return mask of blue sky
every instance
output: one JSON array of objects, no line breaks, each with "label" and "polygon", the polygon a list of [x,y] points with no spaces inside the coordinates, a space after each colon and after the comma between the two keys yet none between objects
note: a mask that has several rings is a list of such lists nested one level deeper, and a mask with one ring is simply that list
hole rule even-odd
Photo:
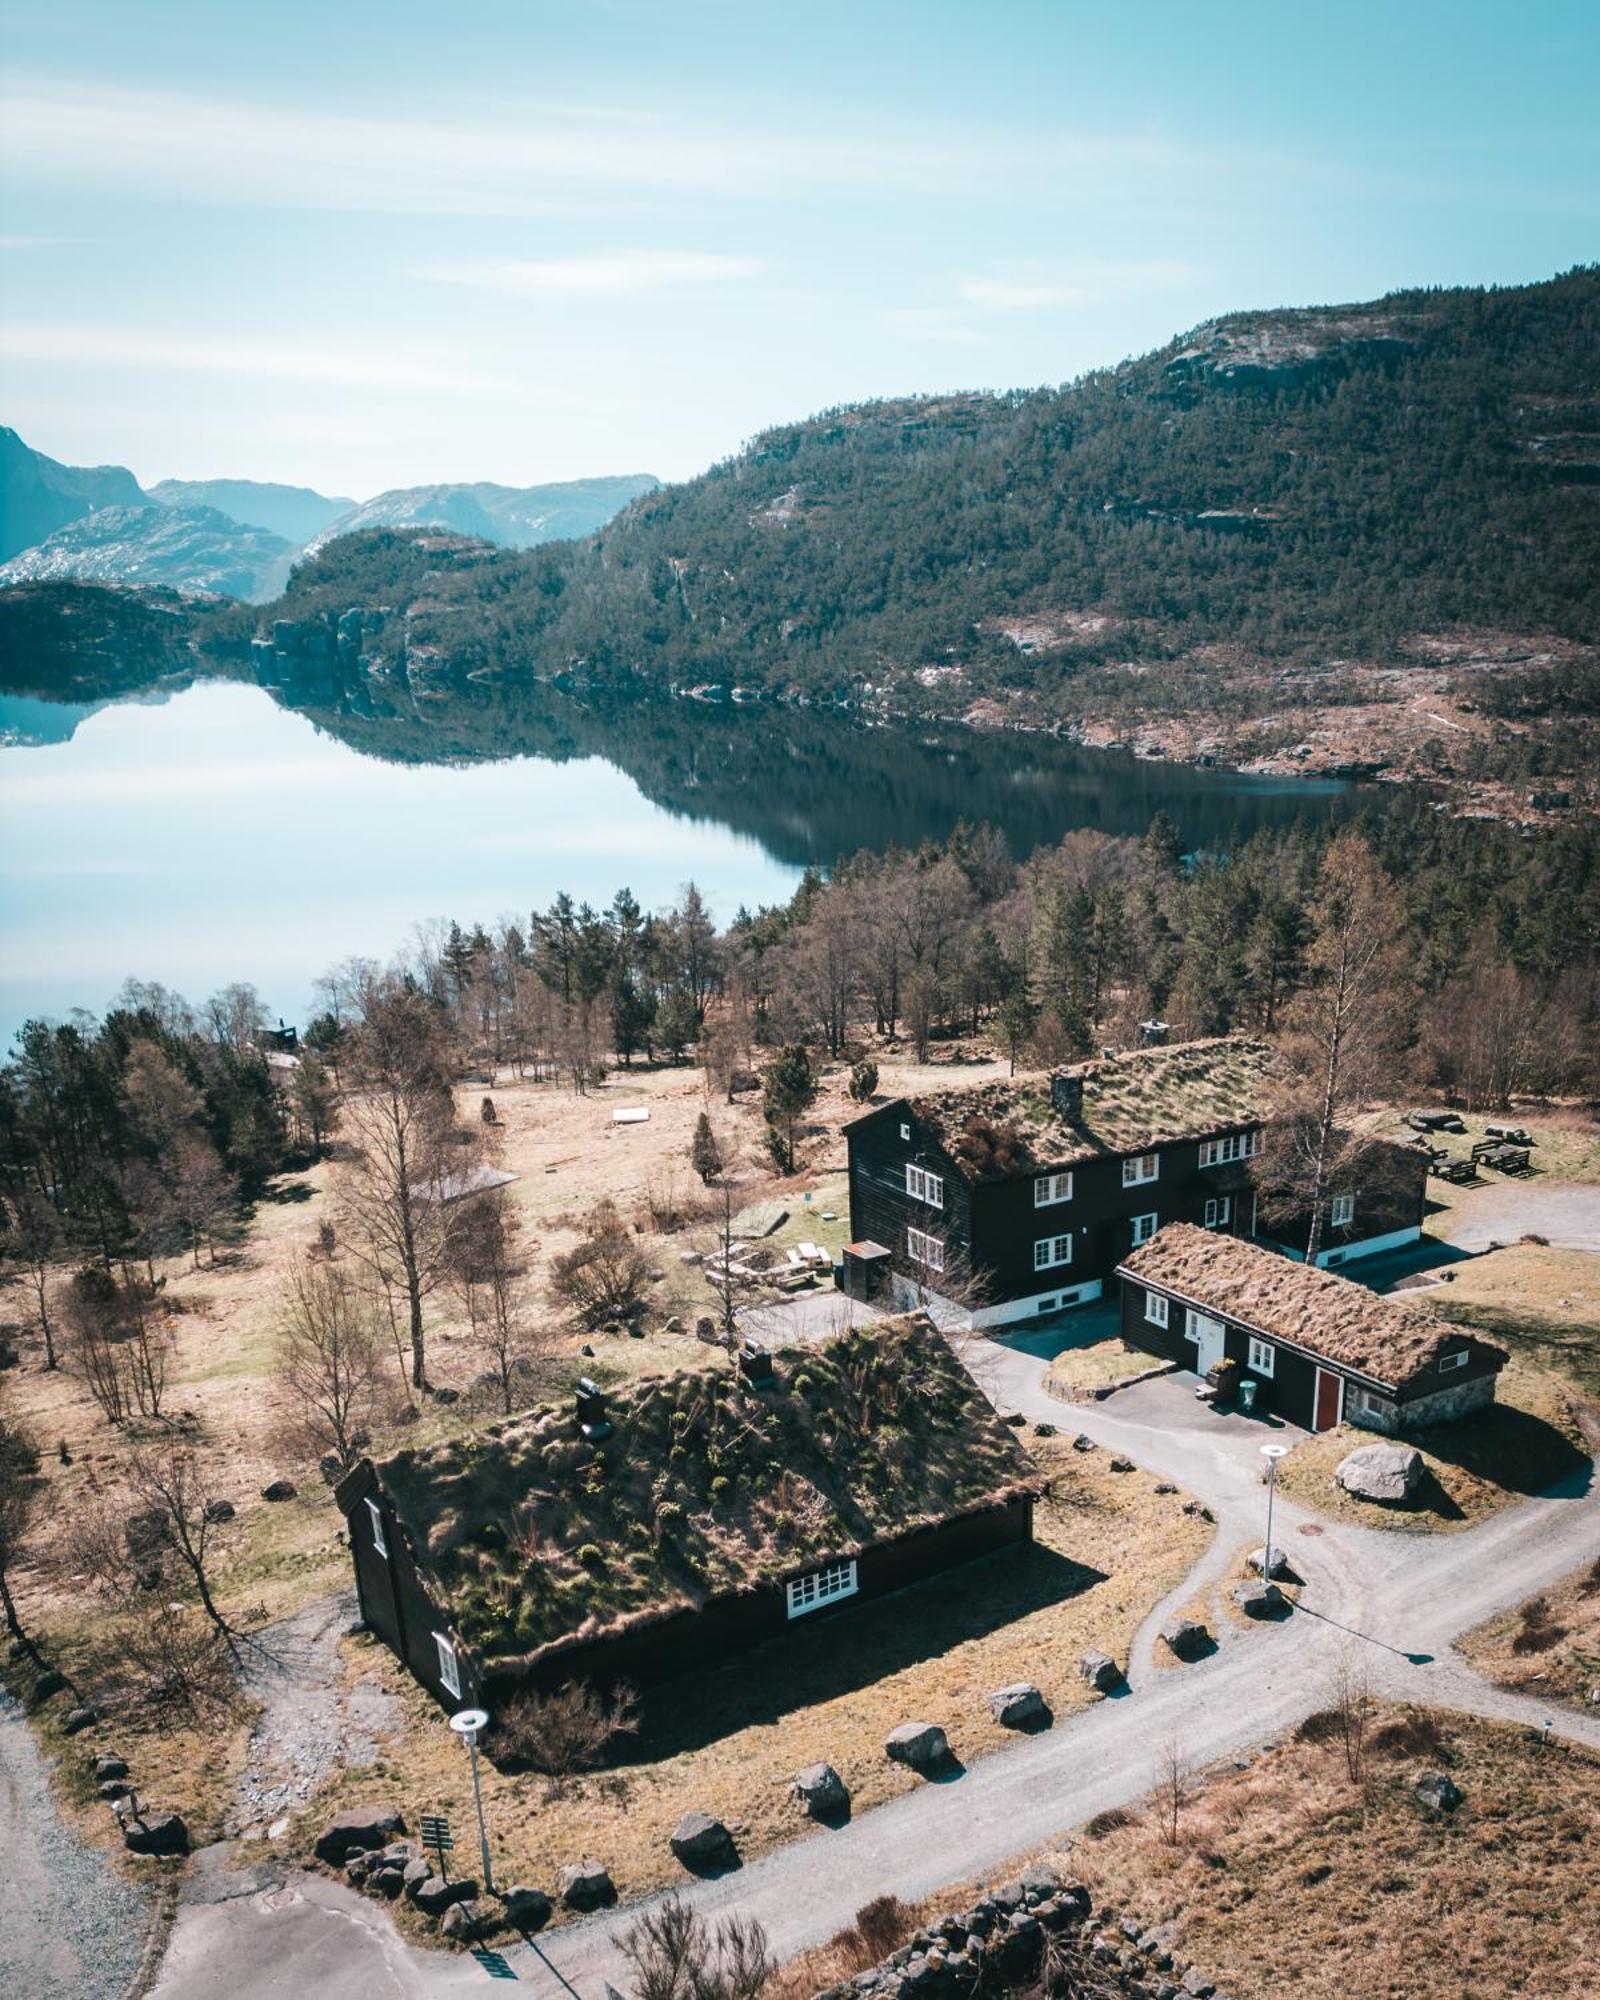
[{"label": "blue sky", "polygon": [[1406,283],[1523,282],[1600,256],[1600,7],[1595,0],[1304,5],[926,0],[487,0],[452,8],[439,1],[58,0],[0,7],[0,419],[57,457],[128,463],[140,477],[253,475],[357,495],[432,479],[537,480],[636,470],[688,476],[773,422],[875,394],[1062,381],[1234,307],[1363,298]]}]

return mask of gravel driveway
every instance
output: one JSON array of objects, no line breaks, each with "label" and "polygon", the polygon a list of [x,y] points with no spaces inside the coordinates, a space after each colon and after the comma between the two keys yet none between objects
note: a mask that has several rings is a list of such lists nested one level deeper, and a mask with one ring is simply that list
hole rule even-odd
[{"label": "gravel driveway", "polygon": [[0,1690],[0,1847],[6,1884],[0,1898],[0,1990],[11,2000],[114,2000],[126,1990],[138,1966],[153,1913],[152,1898],[116,1874],[103,1853],[83,1842],[61,1817],[50,1788],[47,1765],[15,1701]]},{"label": "gravel driveway", "polygon": [[1468,1250],[1484,1250],[1491,1242],[1512,1243],[1525,1234],[1539,1234],[1553,1246],[1600,1252],[1600,1185],[1544,1181],[1537,1176],[1528,1181],[1502,1181],[1452,1192],[1451,1212],[1440,1231],[1446,1240]]}]

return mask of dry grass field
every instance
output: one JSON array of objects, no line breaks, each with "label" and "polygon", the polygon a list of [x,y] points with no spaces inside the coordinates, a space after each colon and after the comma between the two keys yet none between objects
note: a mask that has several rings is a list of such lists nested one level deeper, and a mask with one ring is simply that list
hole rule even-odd
[{"label": "dry grass field", "polygon": [[[1600,1922],[1600,1872],[1592,1864],[1600,1818],[1600,1758],[1557,1743],[1544,1747],[1520,1729],[1453,1716],[1406,1712],[1376,1717],[1363,1772],[1352,1781],[1341,1741],[1296,1739],[1262,1755],[1242,1771],[1230,1766],[1206,1777],[1180,1813],[1178,1842],[1169,1844],[1156,1802],[1101,1838],[1078,1838],[1061,1858],[1064,1869],[1087,1880],[1095,1893],[1168,1937],[1174,1952],[1196,1963],[1235,2000],[1261,2000],[1289,1992],[1307,2000],[1574,2000],[1595,1993]],[[1415,1780],[1425,1770],[1446,1770],[1464,1796],[1454,1814],[1435,1814],[1414,1795]]]},{"label": "dry grass field", "polygon": [[[1010,1738],[988,1712],[988,1690],[1019,1680],[1035,1681],[1057,1718],[1097,1699],[1077,1674],[1080,1655],[1094,1648],[1122,1658],[1143,1616],[1198,1557],[1211,1530],[1181,1513],[1182,1494],[1157,1495],[1145,1473],[1115,1474],[1056,1439],[1029,1439],[1029,1448],[1054,1479],[1054,1495],[1038,1504],[1035,1546],[987,1558],[831,1618],[797,1628],[709,1673],[684,1677],[646,1692],[643,1729],[613,1768],[567,1781],[558,1791],[540,1776],[482,1768],[497,1869],[505,1878],[553,1886],[563,1865],[591,1854],[606,1862],[624,1898],[687,1878],[667,1844],[680,1813],[697,1806],[726,1820],[744,1859],[797,1836],[827,1838],[801,1816],[786,1790],[795,1771],[822,1758],[834,1764],[861,1810],[924,1782],[884,1756],[883,1739],[898,1722],[915,1719],[942,1725],[960,1762],[993,1752]],[[305,1846],[337,1800],[392,1795],[407,1814],[442,1810],[462,1822],[472,1812],[466,1762],[439,1713],[376,1642],[346,1642],[351,1673],[375,1673],[405,1703],[406,1725],[373,1771],[351,1773],[308,1814],[297,1834]]]},{"label": "dry grass field", "polygon": [[1492,1620],[1459,1642],[1458,1649],[1483,1673],[1508,1688],[1594,1713],[1600,1706],[1600,1562],[1599,1558],[1549,1591]]}]

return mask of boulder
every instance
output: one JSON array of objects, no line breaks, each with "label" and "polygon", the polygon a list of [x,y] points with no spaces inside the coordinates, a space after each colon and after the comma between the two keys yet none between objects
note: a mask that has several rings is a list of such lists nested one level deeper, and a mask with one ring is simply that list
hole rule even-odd
[{"label": "boulder", "polygon": [[132,1852],[144,1855],[186,1855],[189,1850],[189,1836],[185,1822],[176,1812],[150,1814],[138,1819],[129,1818],[123,1825],[124,1845]]},{"label": "boulder", "polygon": [[1241,1583],[1232,1592],[1233,1603],[1250,1619],[1269,1619],[1281,1616],[1287,1610],[1287,1601],[1276,1584],[1264,1581]]},{"label": "boulder", "polygon": [[487,1906],[475,1900],[468,1899],[455,1902],[445,1910],[440,1927],[443,1936],[454,1941],[466,1943],[481,1939],[491,1934],[497,1926],[496,1916]]},{"label": "boulder", "polygon": [[205,1520],[213,1525],[222,1523],[235,1518],[236,1510],[232,1502],[224,1498],[215,1498],[206,1502],[203,1511]]},{"label": "boulder", "polygon": [[815,1819],[826,1819],[842,1815],[849,1807],[851,1795],[837,1772],[828,1762],[819,1762],[797,1772],[791,1784],[791,1793],[809,1816]]},{"label": "boulder", "polygon": [[1182,1990],[1194,2000],[1208,2000],[1215,1992],[1214,1984],[1197,1968],[1192,1966],[1185,1971],[1182,1981]]},{"label": "boulder", "polygon": [[351,1885],[358,1888],[362,1886],[373,1869],[376,1857],[362,1850],[357,1850],[348,1855],[343,1865],[345,1877]]},{"label": "boulder", "polygon": [[1047,1422],[1039,1422],[1034,1425],[1035,1436],[1042,1438],[1054,1438],[1057,1434],[1057,1428],[1054,1424]]},{"label": "boulder", "polygon": [[616,1901],[616,1891],[608,1871],[602,1863],[592,1858],[585,1858],[582,1862],[564,1867],[561,1876],[562,1901],[575,1910],[589,1910],[608,1905]]},{"label": "boulder", "polygon": [[724,1866],[736,1859],[732,1838],[726,1826],[719,1818],[699,1810],[691,1810],[680,1817],[670,1838],[671,1849],[678,1860],[694,1871]]},{"label": "boulder", "polygon": [[1419,1778],[1414,1787],[1415,1795],[1424,1806],[1437,1813],[1446,1814],[1454,1812],[1461,1802],[1463,1794],[1449,1776],[1440,1771],[1427,1771]]},{"label": "boulder", "polygon": [[30,1705],[36,1708],[68,1689],[68,1684],[64,1675],[54,1669],[47,1669],[39,1674],[33,1686]]},{"label": "boulder", "polygon": [[1161,1637],[1173,1655],[1181,1661],[1190,1662],[1205,1656],[1212,1648],[1213,1643],[1208,1628],[1198,1620],[1178,1617],[1168,1621],[1162,1628]]},{"label": "boulder", "polygon": [[1082,1655],[1079,1669],[1081,1677],[1098,1692],[1106,1693],[1120,1685],[1123,1679],[1122,1671],[1111,1657],[1095,1650]]},{"label": "boulder", "polygon": [[892,1729],[885,1741],[885,1753],[890,1760],[924,1771],[945,1763],[950,1755],[948,1740],[942,1727],[922,1722],[906,1722]]},{"label": "boulder", "polygon": [[297,1489],[293,1481],[280,1477],[269,1482],[262,1490],[261,1497],[267,1502],[281,1502],[291,1500],[296,1497]]},{"label": "boulder", "polygon": [[[1298,1581],[1286,1553],[1280,1546],[1273,1546],[1271,1573],[1271,1579]],[[1264,1546],[1252,1550],[1247,1557],[1247,1567],[1258,1576],[1266,1572],[1266,1551]]]},{"label": "boulder", "polygon": [[78,1734],[96,1724],[101,1718],[101,1711],[91,1702],[71,1709],[60,1723],[61,1733],[69,1736]]},{"label": "boulder", "polygon": [[1425,1469],[1420,1453],[1409,1446],[1386,1443],[1376,1443],[1360,1447],[1346,1456],[1337,1467],[1335,1477],[1338,1486],[1353,1496],[1376,1502],[1394,1504],[1409,1499],[1421,1483]]},{"label": "boulder", "polygon": [[419,1856],[407,1861],[402,1870],[403,1887],[409,1898],[414,1901],[417,1893],[423,1884],[432,1878],[433,1866],[428,1860]]},{"label": "boulder", "polygon": [[991,1691],[987,1698],[993,1718],[1004,1727],[1023,1729],[1038,1727],[1049,1720],[1049,1711],[1039,1688],[1033,1684],[1022,1682],[1008,1685]]},{"label": "boulder", "polygon": [[504,1891],[502,1897],[505,1918],[510,1925],[522,1932],[535,1932],[543,1928],[549,1920],[553,1907],[550,1897],[537,1887],[526,1885],[516,1885]]},{"label": "boulder", "polygon": [[1110,1460],[1110,1469],[1115,1472],[1122,1473],[1129,1473],[1135,1470],[1134,1462],[1125,1456],[1117,1455]]},{"label": "boulder", "polygon": [[402,1866],[391,1862],[382,1862],[370,1872],[367,1878],[367,1886],[391,1901],[400,1897],[404,1884],[404,1875]]},{"label": "boulder", "polygon": [[108,1801],[115,1801],[129,1796],[132,1787],[123,1778],[100,1781],[97,1785],[98,1796]]},{"label": "boulder", "polygon": [[101,1753],[94,1758],[94,1775],[97,1781],[127,1778],[128,1767],[124,1759],[112,1753]]},{"label": "boulder", "polygon": [[1084,1453],[1091,1453],[1097,1448],[1093,1440],[1083,1433],[1079,1433],[1073,1440],[1073,1450]]},{"label": "boulder", "polygon": [[334,1817],[319,1836],[314,1849],[317,1858],[331,1866],[340,1866],[352,1851],[381,1849],[391,1838],[406,1831],[403,1816],[395,1807],[373,1804],[350,1808]]},{"label": "boulder", "polygon": [[470,1878],[452,1882],[436,1874],[431,1874],[411,1891],[411,1900],[428,1915],[439,1916],[453,1904],[475,1898],[478,1884]]}]

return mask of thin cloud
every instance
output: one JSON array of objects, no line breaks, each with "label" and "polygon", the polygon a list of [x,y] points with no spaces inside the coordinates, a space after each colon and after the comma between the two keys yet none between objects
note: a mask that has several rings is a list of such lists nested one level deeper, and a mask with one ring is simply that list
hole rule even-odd
[{"label": "thin cloud", "polygon": [[968,305],[985,311],[1010,312],[1103,304],[1132,296],[1145,296],[1183,289],[1203,281],[1206,273],[1191,263],[1178,259],[1151,258],[1143,259],[1076,259],[1054,270],[1040,266],[1013,267],[1006,273],[963,278],[957,285],[958,296]]},{"label": "thin cloud", "polygon": [[418,267],[411,275],[424,280],[469,287],[524,299],[554,301],[612,300],[677,288],[730,282],[756,276],[764,267],[759,259],[714,253],[632,250],[581,254],[554,260],[497,259]]},{"label": "thin cloud", "polygon": [[83,325],[39,324],[0,328],[0,360],[170,371],[394,391],[448,391],[459,394],[503,394],[516,386],[421,357],[410,358],[363,347],[305,347],[221,337],[205,338]]}]

